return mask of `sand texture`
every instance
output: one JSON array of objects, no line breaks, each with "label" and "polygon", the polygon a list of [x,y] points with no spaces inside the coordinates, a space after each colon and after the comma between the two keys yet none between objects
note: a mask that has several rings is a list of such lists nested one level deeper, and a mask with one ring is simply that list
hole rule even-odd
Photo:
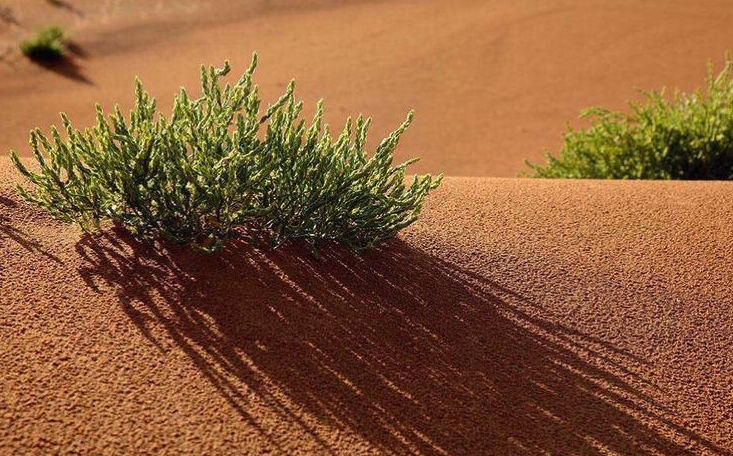
[{"label": "sand texture", "polygon": [[18,199],[12,187],[17,176],[3,157],[0,171],[0,454],[398,454],[505,455],[518,454],[733,455],[733,185],[726,183],[551,181],[504,179],[448,178],[426,207],[422,220],[381,249],[360,257],[338,248],[328,248],[319,262],[301,245],[288,245],[274,252],[236,241],[220,255],[204,256],[176,246],[139,244],[121,231],[107,230],[91,237],[53,220]]},{"label": "sand texture", "polygon": [[[721,64],[725,50],[733,50],[733,10],[729,0],[247,0],[0,0],[0,291],[0,454],[198,454],[659,455],[733,455],[733,183],[557,181],[506,179],[559,146],[566,122],[592,104],[621,109],[636,87],[693,89],[703,81],[707,60]],[[199,63],[230,63],[241,72],[255,49],[260,53],[258,80],[265,103],[276,99],[293,76],[310,114],[318,98],[326,98],[326,120],[340,126],[346,116],[361,112],[374,117],[372,143],[386,135],[414,107],[417,119],[399,146],[397,160],[420,155],[415,172],[443,172],[450,177],[428,201],[421,220],[377,251],[360,256],[330,245],[318,261],[306,247],[293,243],[275,251],[239,239],[215,256],[203,256],[180,246],[139,244],[123,231],[110,228],[87,236],[20,200],[13,187],[19,178],[4,153],[11,148],[28,155],[28,130],[58,123],[58,111],[66,111],[80,128],[94,121],[94,105],[131,107],[134,76],[139,75],[166,111],[181,84],[196,92]],[[63,24],[71,36],[69,59],[47,68],[24,58],[17,50],[19,39],[46,24]]]},{"label": "sand texture", "polygon": [[[620,108],[637,95],[634,89],[680,88],[689,91],[703,82],[709,59],[720,67],[725,51],[733,50],[733,9],[729,0],[307,0],[124,0],[53,0],[57,6],[43,0],[0,0],[0,149],[4,154],[10,147],[28,155],[28,130],[59,123],[58,111],[65,111],[82,127],[93,121],[95,101],[110,110],[116,102],[128,109],[133,100],[133,78],[138,74],[167,110],[180,86],[197,87],[198,64],[220,64],[228,58],[237,71],[243,71],[253,50],[259,51],[261,64],[257,78],[265,101],[275,101],[292,77],[298,78],[298,93],[312,110],[318,98],[325,97],[327,120],[340,126],[346,116],[363,112],[374,117],[373,138],[383,137],[400,123],[409,109],[416,109],[416,121],[399,149],[398,160],[420,155],[415,172],[443,172],[452,176],[513,176],[524,167],[524,160],[544,161],[544,150],[558,150],[566,122],[575,120],[582,108],[597,105]],[[26,60],[17,50],[18,41],[38,27],[55,23],[65,25],[74,43],[68,63],[44,69]]]}]

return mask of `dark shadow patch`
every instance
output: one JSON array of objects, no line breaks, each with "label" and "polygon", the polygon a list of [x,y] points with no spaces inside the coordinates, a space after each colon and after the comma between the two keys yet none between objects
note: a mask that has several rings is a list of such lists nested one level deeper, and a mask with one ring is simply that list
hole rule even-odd
[{"label": "dark shadow patch", "polygon": [[78,17],[84,17],[83,12],[70,3],[64,0],[46,0],[46,2],[55,7],[66,11]]},{"label": "dark shadow patch", "polygon": [[65,43],[67,51],[74,56],[82,59],[86,59],[89,57],[89,53],[81,46],[75,41],[67,40]]},{"label": "dark shadow patch", "polygon": [[15,16],[15,14],[11,8],[0,5],[0,22],[8,24],[17,26],[21,24],[20,23]]},{"label": "dark shadow patch", "polygon": [[66,57],[65,58],[46,60],[29,58],[32,62],[41,67],[58,75],[72,80],[81,83],[89,85],[94,85],[93,81],[84,74],[81,67],[75,60],[76,59]]},{"label": "dark shadow patch", "polygon": [[673,423],[666,409],[630,383],[616,364],[636,366],[643,363],[600,339],[526,313],[517,300],[523,298],[473,272],[449,264],[396,239],[363,257],[333,246],[324,248],[319,262],[305,245],[288,244],[276,251],[264,251],[237,240],[217,255],[203,256],[184,247],[140,244],[122,229],[86,237],[76,245],[85,262],[79,272],[89,286],[110,285],[116,290],[119,303],[142,333],[160,347],[162,338],[174,342],[250,425],[258,426],[257,417],[248,414],[248,393],[254,392],[287,422],[298,423],[328,450],[335,450],[308,429],[288,403],[279,400],[270,383],[297,408],[334,427],[353,431],[384,452],[438,454],[658,454],[691,454],[694,447],[719,455],[731,454],[691,429]]},{"label": "dark shadow patch", "polygon": [[[13,208],[17,207],[17,203],[13,200],[2,195],[0,195],[0,207]],[[3,213],[1,211],[0,214],[0,220],[4,219]]]},{"label": "dark shadow patch", "polygon": [[44,249],[42,245],[29,236],[23,231],[12,224],[12,218],[8,217],[4,214],[6,208],[13,208],[17,207],[17,203],[11,199],[0,195],[0,245],[6,239],[16,243],[29,252],[36,254],[40,254],[53,261],[60,264],[62,261],[58,257]]}]

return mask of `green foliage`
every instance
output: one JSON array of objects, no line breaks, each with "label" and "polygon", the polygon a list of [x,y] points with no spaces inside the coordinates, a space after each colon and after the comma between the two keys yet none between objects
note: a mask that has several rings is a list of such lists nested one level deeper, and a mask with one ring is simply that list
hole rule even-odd
[{"label": "green foliage", "polygon": [[61,27],[57,26],[51,26],[38,30],[33,38],[22,42],[20,48],[23,54],[32,59],[40,61],[53,61],[63,58],[66,52],[66,47],[64,43],[65,33]]},{"label": "green foliage", "polygon": [[567,129],[559,159],[550,155],[545,166],[528,164],[536,177],[553,178],[642,179],[733,179],[733,78],[730,58],[726,58],[726,63],[721,73],[716,77],[710,64],[706,92],[699,90],[691,94],[677,92],[669,99],[661,92],[644,92],[645,103],[630,103],[631,114],[595,108],[585,111],[582,116],[592,118],[592,125],[584,130]]},{"label": "green foliage", "polygon": [[156,103],[136,80],[136,102],[128,122],[118,108],[107,118],[98,105],[95,128],[78,132],[62,113],[67,139],[63,140],[54,126],[49,140],[39,129],[32,131],[30,143],[41,170],[38,174],[27,169],[14,152],[10,154],[17,169],[35,185],[33,191],[17,186],[22,196],[63,220],[76,222],[85,230],[96,229],[105,218],[122,224],[140,239],[164,238],[209,252],[219,249],[235,229],[263,231],[276,246],[285,240],[302,238],[314,245],[323,240],[337,240],[358,251],[369,248],[416,221],[426,195],[438,186],[442,177],[416,176],[410,186],[405,186],[406,167],[415,160],[392,168],[394,150],[413,116],[381,143],[371,157],[366,156],[365,143],[370,120],[360,116],[355,123],[348,119],[342,133],[334,139],[322,123],[323,109],[321,102],[310,126],[300,118],[303,103],[295,101],[293,81],[285,94],[261,116],[258,89],[251,80],[256,66],[256,55],[247,71],[235,84],[222,86],[220,79],[230,71],[228,63],[221,69],[201,67],[202,97],[192,100],[184,88],[175,98],[170,120],[156,113]]}]

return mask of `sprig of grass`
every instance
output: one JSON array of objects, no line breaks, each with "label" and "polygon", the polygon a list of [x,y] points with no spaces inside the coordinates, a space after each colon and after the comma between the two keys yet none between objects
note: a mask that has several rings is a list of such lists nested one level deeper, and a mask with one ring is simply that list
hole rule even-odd
[{"label": "sprig of grass", "polygon": [[591,118],[591,127],[582,130],[568,129],[558,158],[548,154],[546,165],[536,165],[528,163],[535,177],[552,178],[647,179],[711,179],[726,180],[733,179],[733,78],[731,58],[726,56],[724,69],[716,76],[709,64],[706,91],[698,90],[691,94],[675,92],[669,100],[663,91],[644,92],[644,103],[630,103],[630,113],[616,112],[601,108],[592,108],[583,112],[582,117]]},{"label": "sprig of grass", "polygon": [[315,247],[322,240],[337,240],[358,251],[372,247],[416,221],[428,192],[438,187],[442,176],[416,176],[408,187],[405,183],[407,163],[392,167],[394,152],[413,115],[379,145],[370,158],[364,148],[370,119],[348,120],[341,134],[333,139],[323,121],[323,103],[319,103],[316,116],[308,126],[300,116],[303,104],[295,100],[293,81],[284,95],[261,115],[259,92],[252,79],[257,63],[256,54],[248,70],[235,84],[222,86],[220,79],[231,71],[227,62],[222,69],[201,67],[202,97],[193,100],[184,88],[175,98],[173,111],[169,119],[157,113],[155,101],[136,80],[136,103],[127,120],[118,108],[108,117],[98,105],[96,127],[79,132],[62,113],[67,139],[63,140],[54,126],[49,140],[38,128],[31,133],[30,143],[41,172],[28,171],[15,152],[10,153],[15,166],[35,186],[31,190],[18,185],[20,195],[63,220],[76,222],[85,230],[96,229],[105,218],[122,224],[140,239],[162,237],[209,252],[219,249],[237,228],[262,230],[276,246],[289,239],[305,239]]},{"label": "sprig of grass", "polygon": [[31,59],[41,61],[54,61],[63,58],[66,52],[65,39],[65,32],[60,26],[50,26],[38,30],[33,38],[21,42],[20,49],[22,53]]}]

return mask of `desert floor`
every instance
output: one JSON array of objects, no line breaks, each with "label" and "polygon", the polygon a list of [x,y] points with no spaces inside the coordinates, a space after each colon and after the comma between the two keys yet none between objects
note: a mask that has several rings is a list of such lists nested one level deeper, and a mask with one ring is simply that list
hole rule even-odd
[{"label": "desert floor", "polygon": [[428,204],[421,221],[380,250],[361,256],[329,248],[323,260],[316,260],[307,248],[292,245],[274,252],[237,242],[220,255],[206,258],[186,248],[140,245],[118,230],[82,237],[77,229],[52,220],[18,199],[11,185],[17,178],[6,158],[0,164],[0,304],[0,369],[3,385],[0,407],[0,454],[25,452],[251,454],[373,453],[478,454],[733,454],[733,298],[733,187],[727,183],[549,181],[512,179],[450,178]]},{"label": "desert floor", "polygon": [[[179,86],[197,87],[198,64],[220,64],[228,58],[236,69],[244,70],[253,50],[258,51],[261,63],[258,78],[265,100],[275,100],[294,76],[299,83],[299,94],[311,108],[320,97],[325,99],[329,121],[339,126],[346,116],[362,112],[374,117],[373,138],[381,138],[400,123],[409,109],[416,109],[416,121],[401,147],[399,158],[423,157],[415,171],[443,172],[452,176],[513,176],[525,168],[524,160],[543,161],[545,150],[557,151],[567,121],[574,121],[582,108],[597,105],[620,108],[637,95],[635,89],[679,88],[690,91],[703,82],[710,59],[720,66],[726,50],[733,50],[733,10],[729,0],[475,0],[446,1],[412,0],[366,1],[304,0],[193,1],[111,0],[55,0],[57,7],[44,0],[0,0],[0,149],[28,153],[27,132],[36,126],[47,129],[64,110],[82,127],[93,121],[95,101],[109,110],[116,102],[128,108],[133,100],[133,78],[138,74],[166,109]],[[17,50],[18,41],[41,25],[65,24],[74,43],[72,60],[62,68],[44,69],[25,60]]]},{"label": "desert floor", "polygon": [[[287,245],[275,251],[235,240],[221,255],[205,256],[168,244],[143,245],[112,227],[88,236],[20,200],[13,186],[20,180],[6,156],[0,157],[0,454],[512,454],[733,455],[733,184],[722,182],[616,182],[507,179],[523,169],[523,159],[542,160],[544,149],[557,149],[565,122],[595,103],[620,109],[635,87],[695,87],[703,80],[707,60],[720,61],[733,44],[733,9],[727,0],[497,1],[242,1],[0,0],[0,147],[27,153],[27,130],[55,123],[62,109],[82,127],[93,120],[93,104],[131,106],[133,77],[138,74],[166,108],[179,85],[196,86],[199,63],[231,62],[243,70],[253,49],[260,55],[259,83],[266,100],[274,100],[294,76],[301,96],[311,106],[322,96],[334,124],[359,111],[374,116],[373,138],[383,137],[413,107],[418,117],[400,147],[400,158],[421,155],[416,171],[445,172],[449,177],[428,201],[421,220],[380,249],[361,256],[330,246],[319,261],[302,245]],[[44,68],[27,61],[16,52],[18,39],[41,24],[66,24],[73,40],[71,60],[61,67]]]}]

